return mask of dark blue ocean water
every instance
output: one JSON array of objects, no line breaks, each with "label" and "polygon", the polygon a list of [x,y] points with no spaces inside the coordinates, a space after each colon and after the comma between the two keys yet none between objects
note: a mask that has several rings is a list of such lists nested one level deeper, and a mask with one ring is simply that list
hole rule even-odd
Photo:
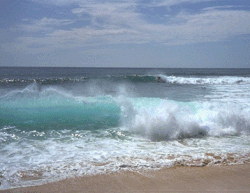
[{"label": "dark blue ocean water", "polygon": [[250,69],[153,69],[131,68],[40,68],[0,67],[0,173],[1,189],[39,184],[62,179],[67,177],[89,175],[122,170],[142,170],[169,167],[181,162],[185,165],[202,165],[204,160],[210,160],[209,165],[222,164],[236,164],[249,162],[250,144],[249,136],[250,130]]}]

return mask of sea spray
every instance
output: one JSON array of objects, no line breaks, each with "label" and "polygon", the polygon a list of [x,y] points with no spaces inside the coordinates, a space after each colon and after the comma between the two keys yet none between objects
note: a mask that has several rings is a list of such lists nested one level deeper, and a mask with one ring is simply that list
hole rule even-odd
[{"label": "sea spray", "polygon": [[[149,69],[61,68],[0,68],[0,178],[1,184],[0,189],[6,189],[21,186],[35,185],[77,176],[92,175],[126,170],[139,171],[156,169],[178,165],[194,166],[240,164],[250,162],[250,143],[249,139],[250,125],[250,94],[249,69]],[[160,75],[161,81],[157,81]]]},{"label": "sea spray", "polygon": [[250,124],[249,109],[238,108],[235,106],[233,111],[231,110],[232,104],[228,105],[229,104],[214,103],[209,105],[202,103],[188,103],[178,102],[161,99],[142,98],[141,101],[138,99],[131,99],[126,102],[122,109],[125,128],[129,130],[140,134],[154,141],[168,140],[190,138],[198,138],[208,136],[215,136],[249,134],[250,130]]}]

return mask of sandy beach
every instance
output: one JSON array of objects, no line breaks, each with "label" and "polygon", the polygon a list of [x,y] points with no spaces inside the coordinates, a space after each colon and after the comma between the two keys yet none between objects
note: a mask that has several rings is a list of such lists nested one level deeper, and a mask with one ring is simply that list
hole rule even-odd
[{"label": "sandy beach", "polygon": [[73,178],[53,183],[46,184],[39,186],[28,187],[6,190],[0,191],[1,192],[75,192],[250,192],[250,164],[243,164],[245,165],[222,166],[191,167],[186,166],[182,167],[167,168],[156,171],[142,172],[140,173],[128,171],[122,171],[118,173],[77,178]]}]

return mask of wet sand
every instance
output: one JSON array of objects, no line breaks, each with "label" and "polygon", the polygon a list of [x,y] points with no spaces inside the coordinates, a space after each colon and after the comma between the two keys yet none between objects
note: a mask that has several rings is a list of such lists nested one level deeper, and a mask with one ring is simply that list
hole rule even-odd
[{"label": "wet sand", "polygon": [[13,189],[1,191],[0,192],[42,192],[46,193],[51,192],[109,192],[153,192],[250,192],[250,164],[243,164],[245,165],[223,166],[190,167],[186,167],[188,166],[162,169],[158,171],[140,172],[142,173],[124,171],[104,175],[100,175],[85,177],[68,179],[58,182],[37,186]]}]

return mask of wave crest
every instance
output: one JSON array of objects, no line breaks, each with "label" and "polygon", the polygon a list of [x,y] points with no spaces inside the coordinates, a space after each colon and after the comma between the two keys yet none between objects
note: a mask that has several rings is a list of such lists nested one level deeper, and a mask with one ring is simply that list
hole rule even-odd
[{"label": "wave crest", "polygon": [[229,109],[229,105],[216,103],[217,108],[212,109],[211,105],[192,103],[177,103],[173,101],[160,100],[156,103],[149,107],[138,108],[133,105],[126,105],[127,109],[123,110],[125,122],[124,127],[136,133],[153,141],[159,141],[190,138],[200,138],[208,136],[222,136],[233,135],[250,134],[250,116],[247,110],[238,109],[235,107],[235,112],[229,111],[225,112],[224,108]]},{"label": "wave crest", "polygon": [[248,77],[230,77],[226,76],[216,77],[184,77],[172,76],[168,76],[160,75],[161,79],[165,82],[171,84],[186,84],[201,85],[205,84],[206,85],[217,85],[234,84],[250,84],[250,78]]}]

